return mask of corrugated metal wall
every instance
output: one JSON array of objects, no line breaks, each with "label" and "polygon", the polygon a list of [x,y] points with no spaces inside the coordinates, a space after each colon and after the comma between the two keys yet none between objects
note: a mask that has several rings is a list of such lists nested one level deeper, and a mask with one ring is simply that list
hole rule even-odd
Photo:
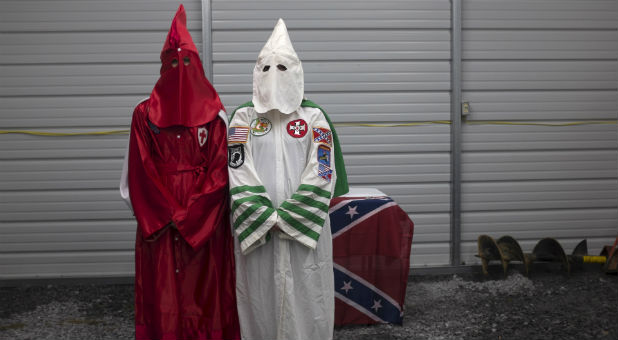
[{"label": "corrugated metal wall", "polygon": [[[450,119],[450,4],[448,0],[412,1],[254,1],[222,0],[212,2],[214,82],[228,111],[251,99],[252,73],[258,53],[270,35],[278,17],[285,18],[292,41],[304,67],[306,96],[322,106],[336,123],[412,122]],[[411,265],[447,264],[449,260],[449,228],[450,134],[448,125],[433,126],[385,128],[369,127],[338,127],[351,185],[377,188],[390,195],[410,214],[416,225]]]},{"label": "corrugated metal wall", "polygon": [[[469,102],[471,110],[470,120],[527,121],[543,123],[558,123],[566,121],[613,120],[617,119],[618,14],[616,1],[570,1],[554,0],[528,1],[464,0],[463,8],[463,100]],[[617,199],[617,125],[588,125],[563,127],[475,125],[463,125],[462,181],[462,261],[479,262],[473,256],[476,251],[476,237],[484,232],[495,237],[510,234],[521,242],[524,251],[531,251],[535,243],[543,237],[557,237],[569,254],[580,239],[587,238],[591,253],[598,253],[602,245],[609,243],[618,232]]]},{"label": "corrugated metal wall", "polygon": [[[131,1],[110,0],[106,1],[2,1],[0,8],[0,129],[20,129],[40,131],[96,131],[128,128],[133,108],[137,102],[148,95],[157,79],[160,65],[159,53],[179,1]],[[103,276],[128,276],[133,274],[133,255],[135,223],[125,204],[119,199],[118,184],[127,135],[72,137],[41,137],[13,134],[0,136],[0,279],[42,277]],[[188,14],[189,27],[197,46],[201,47],[201,1],[184,1]]]},{"label": "corrugated metal wall", "polygon": [[[251,98],[252,69],[257,55],[279,16],[286,20],[296,49],[304,64],[307,96],[324,107],[336,123],[392,123],[450,119],[451,6],[449,0],[383,1],[258,1],[212,0],[212,79],[228,111]],[[71,132],[128,129],[133,106],[149,93],[158,76],[160,48],[179,1],[165,0],[50,1],[2,1],[0,11],[0,128]],[[561,122],[567,120],[617,119],[617,13],[615,1],[549,1],[463,0],[463,100],[470,102],[472,120]],[[127,136],[42,137],[0,134],[0,278],[130,276],[133,272],[133,247],[135,222],[118,195],[117,186]],[[479,233],[510,234],[522,240],[527,251],[542,236],[557,236],[569,251],[578,239],[588,237],[594,251],[617,234],[617,138],[615,125],[589,125],[566,127],[463,125],[462,260],[474,263],[475,241]],[[394,197],[416,223],[411,265],[448,265],[450,222],[450,127],[444,124],[415,127],[339,127],[352,185],[378,188]],[[184,1],[193,38],[201,51],[201,1]]]}]

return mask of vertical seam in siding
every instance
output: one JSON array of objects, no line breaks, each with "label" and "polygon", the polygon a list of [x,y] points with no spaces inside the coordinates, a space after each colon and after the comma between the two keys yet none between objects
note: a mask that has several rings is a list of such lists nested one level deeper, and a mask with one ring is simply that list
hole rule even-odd
[{"label": "vertical seam in siding", "polygon": [[450,259],[451,265],[456,266],[460,265],[461,261],[460,241],[461,239],[461,67],[462,35],[461,16],[462,12],[461,7],[461,0],[451,0],[451,110],[451,202]]},{"label": "vertical seam in siding", "polygon": [[202,8],[202,51],[203,65],[206,77],[212,82],[213,73],[212,48],[212,9],[210,0],[201,0]]}]

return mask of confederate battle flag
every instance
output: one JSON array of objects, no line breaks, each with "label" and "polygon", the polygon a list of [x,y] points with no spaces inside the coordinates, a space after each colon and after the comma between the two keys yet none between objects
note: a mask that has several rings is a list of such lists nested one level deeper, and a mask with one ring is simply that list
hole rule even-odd
[{"label": "confederate battle flag", "polygon": [[389,197],[339,197],[331,200],[329,212],[333,237],[333,253],[335,285],[335,325],[356,324],[389,323],[401,324],[403,319],[403,311],[409,268],[410,251],[414,225],[405,212]]}]

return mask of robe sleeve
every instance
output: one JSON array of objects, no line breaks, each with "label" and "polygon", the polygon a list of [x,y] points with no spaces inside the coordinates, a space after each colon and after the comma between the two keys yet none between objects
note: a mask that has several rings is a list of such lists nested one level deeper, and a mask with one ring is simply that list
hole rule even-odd
[{"label": "robe sleeve", "polygon": [[[332,196],[336,180],[335,161],[332,132],[328,123],[321,111],[312,122],[310,132],[312,140],[305,167],[302,173],[299,187],[293,195],[282,203],[277,210],[278,217],[277,224],[280,229],[290,237],[311,249],[315,249],[324,224],[328,216],[329,203]],[[314,136],[318,136],[317,141]]]},{"label": "robe sleeve", "polygon": [[119,188],[120,193],[121,197],[125,202],[131,211],[133,213],[133,208],[131,204],[129,193],[128,180],[128,171],[129,149],[129,145],[127,142],[123,164],[120,181]]},{"label": "robe sleeve", "polygon": [[128,159],[128,192],[138,226],[144,238],[149,238],[156,232],[160,231],[172,221],[181,219],[184,213],[167,192],[159,180],[151,155],[152,132],[147,125],[145,111],[146,103],[141,103],[134,109],[130,135]]},{"label": "robe sleeve", "polygon": [[217,118],[208,124],[208,145],[202,153],[208,164],[200,174],[196,182],[195,192],[191,196],[188,203],[185,217],[175,222],[178,229],[185,240],[194,248],[199,248],[206,242],[217,228],[228,228],[228,173],[227,169],[226,126],[224,118]]},{"label": "robe sleeve", "polygon": [[344,195],[349,192],[349,187],[347,179],[347,174],[337,132],[327,113],[317,104],[307,99],[303,99],[301,106],[304,107],[310,107],[319,109],[328,123],[332,134],[333,149],[334,155],[333,160],[336,164],[336,172],[333,172],[333,176],[335,176],[336,180],[334,185],[332,197],[338,197]]},{"label": "robe sleeve", "polygon": [[230,123],[230,135],[228,139],[228,146],[230,186],[232,226],[240,244],[241,252],[247,254],[265,243],[269,235],[268,231],[274,226],[277,221],[276,211],[266,190],[258,175],[254,165],[249,136],[250,116],[245,107],[236,111]]}]

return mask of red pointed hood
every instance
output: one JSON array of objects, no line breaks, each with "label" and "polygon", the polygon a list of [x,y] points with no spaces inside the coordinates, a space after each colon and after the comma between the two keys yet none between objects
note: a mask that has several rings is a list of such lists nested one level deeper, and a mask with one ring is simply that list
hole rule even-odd
[{"label": "red pointed hood", "polygon": [[177,125],[192,127],[203,125],[211,121],[217,117],[218,113],[223,107],[216,91],[205,76],[202,64],[196,47],[186,27],[186,16],[184,7],[181,3],[177,11],[161,52],[161,75],[150,96],[150,105],[148,115],[148,119],[155,125],[162,128]]}]

